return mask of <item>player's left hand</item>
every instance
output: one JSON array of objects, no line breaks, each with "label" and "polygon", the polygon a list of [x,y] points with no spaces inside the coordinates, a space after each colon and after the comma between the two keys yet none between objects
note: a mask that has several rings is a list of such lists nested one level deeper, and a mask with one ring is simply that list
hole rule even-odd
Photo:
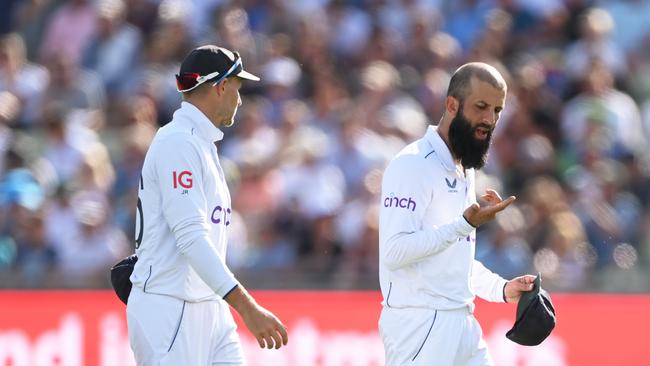
[{"label": "player's left hand", "polygon": [[277,349],[287,345],[288,341],[288,335],[287,330],[283,323],[271,312],[255,303],[251,306],[250,311],[242,311],[240,314],[245,324],[258,341],[260,348]]},{"label": "player's left hand", "polygon": [[518,303],[519,300],[523,292],[527,292],[532,290],[534,281],[536,277],[532,275],[525,275],[523,276],[517,277],[507,282],[504,291],[505,298],[506,302],[511,303]]}]

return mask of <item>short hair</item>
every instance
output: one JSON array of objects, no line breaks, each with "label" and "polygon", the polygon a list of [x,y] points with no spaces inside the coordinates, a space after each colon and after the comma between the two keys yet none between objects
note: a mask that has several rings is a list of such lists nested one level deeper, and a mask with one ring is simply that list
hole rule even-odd
[{"label": "short hair", "polygon": [[208,89],[212,87],[212,83],[208,81],[198,86],[194,89],[188,91],[182,92],[181,93],[182,99],[186,101],[192,96],[204,94],[207,90]]},{"label": "short hair", "polygon": [[452,96],[462,101],[470,93],[472,77],[475,77],[479,80],[488,83],[497,89],[506,90],[507,86],[503,77],[496,68],[488,64],[477,62],[471,62],[463,65],[456,70],[452,76],[448,87],[447,96]]}]

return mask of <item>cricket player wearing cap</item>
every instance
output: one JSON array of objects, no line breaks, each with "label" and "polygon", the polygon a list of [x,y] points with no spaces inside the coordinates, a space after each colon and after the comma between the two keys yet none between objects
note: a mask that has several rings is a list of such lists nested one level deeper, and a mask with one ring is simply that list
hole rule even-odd
[{"label": "cricket player wearing cap", "polygon": [[531,290],[534,276],[526,275],[508,281],[493,273],[475,259],[475,228],[489,221],[514,201],[515,196],[502,200],[497,192],[488,189],[482,197],[482,204],[477,203],[475,189],[475,169],[480,169],[485,163],[491,136],[505,103],[507,83],[494,67],[481,63],[469,63],[459,68],[451,78],[446,99],[445,111],[437,127],[430,125],[423,138],[407,146],[389,164],[383,176],[379,227],[380,269],[380,282],[383,299],[379,327],[385,349],[387,366],[408,365],[465,366],[492,365],[480,327],[473,315],[475,294],[492,302],[517,302],[523,292]]},{"label": "cricket player wearing cap", "polygon": [[137,262],[130,277],[133,286],[128,298],[127,317],[130,343],[138,365],[244,365],[245,361],[236,329],[228,304],[237,311],[262,348],[279,348],[289,342],[286,329],[276,316],[256,303],[227,267],[225,261],[232,210],[231,200],[224,173],[219,161],[216,143],[224,137],[220,127],[231,126],[237,109],[241,104],[239,90],[243,79],[256,81],[260,79],[243,70],[241,56],[224,48],[210,45],[194,49],[184,60],[176,77],[178,89],[184,100],[170,123],[159,129],[147,153],[142,171],[137,208],[136,243]]}]

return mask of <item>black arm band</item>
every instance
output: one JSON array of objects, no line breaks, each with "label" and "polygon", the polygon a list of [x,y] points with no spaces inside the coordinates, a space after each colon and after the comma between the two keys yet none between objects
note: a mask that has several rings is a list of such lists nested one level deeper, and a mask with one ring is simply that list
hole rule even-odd
[{"label": "black arm band", "polygon": [[463,219],[471,226],[476,229],[478,227],[474,225],[470,222],[469,221],[464,215],[462,215]]},{"label": "black arm band", "polygon": [[237,284],[224,295],[223,297],[224,301],[228,295],[240,285]]}]

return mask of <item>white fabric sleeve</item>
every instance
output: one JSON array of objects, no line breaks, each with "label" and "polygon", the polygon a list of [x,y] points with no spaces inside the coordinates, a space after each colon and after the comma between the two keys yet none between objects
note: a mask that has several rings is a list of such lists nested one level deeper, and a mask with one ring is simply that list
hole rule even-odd
[{"label": "white fabric sleeve", "polygon": [[189,141],[173,135],[167,143],[161,144],[165,151],[159,151],[159,158],[156,162],[156,169],[162,197],[162,212],[176,240],[176,244],[181,254],[185,256],[192,267],[204,282],[222,298],[239,283],[226,265],[224,260],[209,239],[208,235],[207,210],[207,202],[203,186],[204,173],[199,150]]},{"label": "white fabric sleeve", "polygon": [[200,236],[193,239],[185,241],[185,244],[181,250],[189,262],[192,267],[206,284],[216,292],[219,296],[223,298],[234,288],[239,284],[224,262],[222,258],[214,247],[205,236]]},{"label": "white fabric sleeve", "polygon": [[426,209],[430,202],[435,203],[435,193],[433,187],[433,179],[426,174],[427,169],[421,166],[423,159],[417,156],[402,156],[392,161],[385,171],[382,184],[382,193],[380,205],[380,258],[389,269],[396,270],[447,249],[461,238],[468,236],[475,228],[468,223],[461,215],[447,224],[439,226],[422,227]]},{"label": "white fabric sleeve", "polygon": [[471,286],[474,293],[483,299],[492,302],[505,302],[504,295],[504,288],[507,282],[508,281],[486,268],[482,263],[475,259],[473,262],[471,277]]}]

